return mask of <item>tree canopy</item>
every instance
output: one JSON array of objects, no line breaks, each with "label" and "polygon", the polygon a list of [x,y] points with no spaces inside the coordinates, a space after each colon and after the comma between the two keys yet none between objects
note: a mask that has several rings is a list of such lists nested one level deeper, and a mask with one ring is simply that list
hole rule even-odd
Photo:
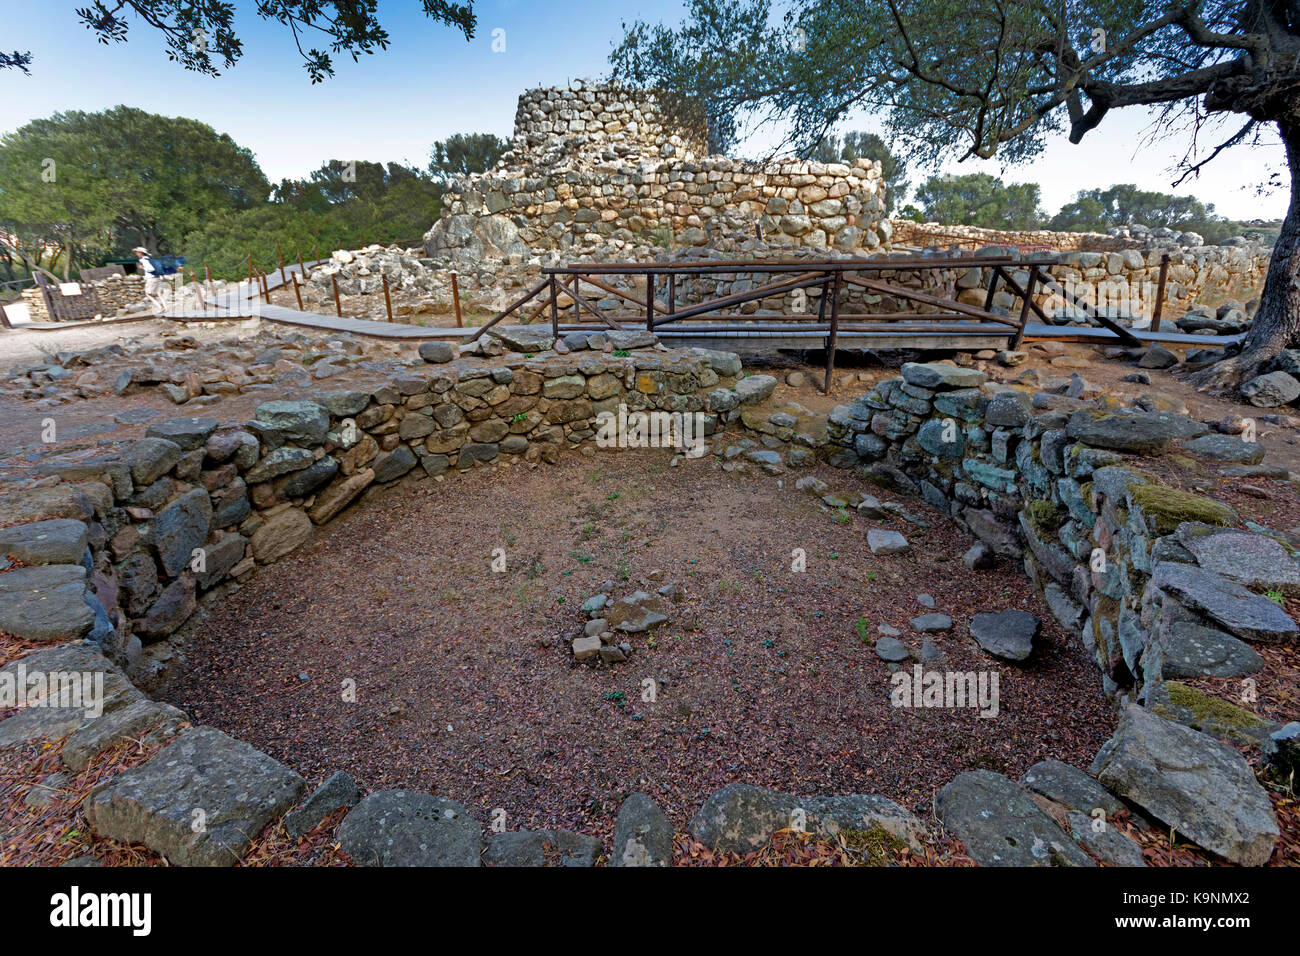
[{"label": "tree canopy", "polygon": [[508,145],[496,135],[488,133],[472,133],[468,134],[455,134],[446,140],[435,142],[431,150],[429,169],[432,174],[443,179],[451,177],[483,172],[493,168]]},{"label": "tree canopy", "polygon": [[890,215],[907,195],[910,184],[906,163],[890,149],[882,137],[874,133],[859,131],[852,131],[844,134],[842,138],[834,133],[828,133],[825,138],[812,149],[807,158],[821,162],[851,162],[860,157],[881,163],[882,177],[886,187],[885,196],[886,214]]},{"label": "tree canopy", "polygon": [[1192,196],[1185,196],[1142,190],[1131,184],[1120,184],[1104,189],[1096,188],[1081,191],[1052,218],[1050,228],[1067,231],[1105,231],[1111,228],[1137,223],[1153,227],[1166,227],[1181,231],[1195,231],[1211,243],[1222,241],[1234,233],[1234,224],[1215,214],[1213,204],[1206,204]]},{"label": "tree canopy", "polygon": [[932,176],[918,188],[916,197],[926,221],[977,226],[985,228],[1018,230],[1040,228],[1045,214],[1040,207],[1040,191],[1037,183],[1018,183],[1006,184],[996,177],[982,172],[963,175]]},{"label": "tree canopy", "polygon": [[[235,2],[197,2],[193,0],[118,0],[112,3],[98,1],[75,10],[78,20],[104,44],[126,42],[134,21],[163,36],[168,58],[188,70],[214,76],[220,75],[219,67],[229,69],[243,56],[243,45],[233,26],[238,9]],[[380,21],[378,0],[259,0],[250,5],[261,19],[287,27],[313,84],[334,75],[333,56],[343,53],[358,61],[362,55],[386,49],[391,37]],[[473,37],[477,22],[472,0],[462,4],[438,0],[420,0],[424,14],[432,20],[458,29],[468,40]],[[0,69],[15,68],[28,73],[34,58],[30,51],[14,51],[10,54],[0,53]]]},{"label": "tree canopy", "polygon": [[67,246],[72,258],[86,260],[88,251],[123,251],[142,244],[154,252],[173,251],[183,235],[201,227],[219,213],[246,208],[267,200],[269,184],[249,151],[201,122],[181,117],[166,117],[123,106],[98,113],[72,111],[37,120],[0,137],[0,221],[11,225],[14,232]]}]

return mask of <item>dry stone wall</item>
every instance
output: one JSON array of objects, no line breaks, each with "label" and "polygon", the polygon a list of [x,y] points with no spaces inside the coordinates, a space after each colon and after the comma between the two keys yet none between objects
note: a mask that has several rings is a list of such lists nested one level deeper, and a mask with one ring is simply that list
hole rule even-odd
[{"label": "dry stone wall", "polygon": [[[1046,231],[1007,231],[891,220],[892,244],[940,251],[959,250],[1024,257],[1058,254],[1059,263],[1047,271],[1070,291],[1115,317],[1131,315],[1150,320],[1154,307],[1162,257],[1170,256],[1162,316],[1176,318],[1191,310],[1233,302],[1246,303],[1262,290],[1271,251],[1259,242],[1242,237],[1222,245],[1205,245],[1198,234],[1167,230],[1125,230],[1119,235]],[[967,304],[982,306],[989,278],[989,269],[959,274],[956,284],[949,275],[927,281],[928,291],[948,291]],[[1039,294],[1035,300],[1051,315],[1068,315],[1079,323],[1086,320],[1057,295]],[[1019,304],[1005,291],[994,299],[998,309],[1008,309]],[[1023,287],[1028,271],[1022,270],[1016,277]]]},{"label": "dry stone wall", "polygon": [[[1233,509],[1214,500],[1162,484],[1139,456],[1196,455],[1223,462],[1228,474],[1243,477],[1276,475],[1278,470],[1261,465],[1264,447],[1173,412],[1117,408],[990,383],[979,370],[938,363],[903,365],[902,376],[886,380],[852,404],[836,407],[829,419],[830,436],[881,481],[917,495],[966,527],[981,544],[967,557],[971,566],[996,558],[1021,562],[1055,615],[1097,661],[1107,690],[1143,698],[1168,677],[1202,676],[1182,654],[1196,635],[1247,665],[1256,657],[1245,644],[1296,641],[1300,630],[1280,606],[1258,592],[1300,593],[1300,565],[1286,536],[1241,519]],[[1260,740],[1273,729],[1257,719],[1248,722]]]},{"label": "dry stone wall", "polygon": [[[81,283],[82,288],[92,288],[99,298],[104,316],[110,317],[131,311],[145,301],[143,277],[135,275],[114,275],[88,283]],[[39,290],[33,287],[23,290],[22,300],[27,306],[29,318],[34,321],[52,321]]]},{"label": "dry stone wall", "polygon": [[[1283,777],[1294,770],[1300,724],[1278,729],[1203,698],[1175,677],[1246,674],[1261,666],[1249,645],[1298,639],[1296,623],[1258,587],[1300,594],[1296,559],[1277,534],[1245,523],[1219,503],[1160,486],[1126,457],[1173,448],[1254,467],[1260,449],[1177,415],[1116,411],[990,386],[979,371],[948,365],[913,365],[823,421],[820,437],[800,416],[767,407],[775,379],[742,375],[736,355],[654,349],[634,334],[569,338],[553,352],[543,329],[500,329],[505,354],[453,360],[445,343],[429,343],[424,366],[398,373],[377,388],[324,391],[302,401],[267,401],[247,423],[190,417],[155,423],[145,438],[87,457],[36,462],[37,475],[0,493],[0,631],[47,647],[0,669],[5,681],[23,674],[95,674],[103,680],[103,710],[30,705],[0,720],[0,747],[44,741],[70,770],[85,768],[119,742],[158,750],[138,766],[108,772],[82,805],[97,836],[145,845],[178,865],[228,865],[239,861],[266,827],[281,824],[295,835],[346,809],[337,844],[359,865],[538,865],[558,852],[567,865],[593,865],[605,849],[597,838],[552,830],[484,834],[473,809],[444,798],[398,790],[364,792],[347,773],[335,774],[309,795],[302,775],[258,750],[144,696],[167,661],[154,650],[194,611],[198,594],[285,556],[367,490],[408,476],[472,470],[502,454],[545,460],[592,437],[592,414],[609,403],[733,416],[756,437],[720,449],[775,471],[823,456],[914,492],[965,525],[980,541],[966,558],[973,568],[995,555],[1023,562],[1053,610],[1092,651],[1109,686],[1145,703],[1121,702],[1119,727],[1087,773],[1053,761],[1036,764],[1018,782],[983,769],[960,774],[936,794],[935,815],[982,865],[1142,865],[1141,849],[1117,830],[1098,838],[1092,822],[1130,808],[1230,862],[1256,866],[1269,860],[1280,833],[1267,793],[1233,743],[1269,747]],[[796,796],[736,782],[710,795],[688,825],[692,836],[718,852],[753,853],[798,815],[823,840],[854,829],[884,847],[875,862],[890,862],[896,849],[919,851],[928,833],[917,815],[878,795]],[[610,864],[671,865],[674,826],[648,796],[636,793],[619,810]],[[204,807],[212,824],[197,834],[190,825],[192,807]],[[859,512],[880,505],[864,494]]]},{"label": "dry stone wall", "polygon": [[425,237],[429,257],[464,261],[468,266],[485,257],[526,259],[544,250],[567,250],[613,237],[629,241],[654,233],[688,246],[705,244],[711,232],[760,229],[769,242],[778,246],[841,250],[866,255],[889,239],[883,216],[883,185],[879,165],[865,159],[849,164],[823,164],[794,160],[753,163],[704,154],[699,134],[667,131],[653,95],[579,81],[569,88],[533,90],[521,95],[512,147],[493,170],[452,183],[444,200],[444,216]]}]

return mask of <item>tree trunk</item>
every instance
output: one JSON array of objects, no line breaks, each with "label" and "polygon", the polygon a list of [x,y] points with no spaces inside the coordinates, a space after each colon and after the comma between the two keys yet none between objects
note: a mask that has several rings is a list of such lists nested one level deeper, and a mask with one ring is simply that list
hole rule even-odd
[{"label": "tree trunk", "polygon": [[1300,338],[1300,121],[1278,121],[1278,127],[1286,148],[1291,182],[1290,203],[1272,254],[1258,308],[1239,355],[1219,362],[1192,376],[1189,380],[1199,388],[1231,388],[1254,376],[1263,364]]}]

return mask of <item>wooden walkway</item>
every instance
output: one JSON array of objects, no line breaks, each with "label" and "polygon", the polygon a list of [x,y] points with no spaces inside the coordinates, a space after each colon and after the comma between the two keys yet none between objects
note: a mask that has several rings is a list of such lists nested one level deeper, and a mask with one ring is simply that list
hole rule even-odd
[{"label": "wooden walkway", "polygon": [[[669,264],[623,263],[589,264],[543,269],[543,279],[486,324],[467,328],[426,327],[296,310],[264,302],[258,285],[243,281],[230,291],[205,298],[204,309],[170,310],[161,317],[179,323],[260,320],[282,325],[389,340],[473,342],[509,316],[526,325],[545,315],[556,335],[621,328],[648,328],[666,345],[676,347],[812,350],[826,352],[826,380],[829,385],[836,350],[908,349],[965,350],[1016,348],[1023,342],[1049,340],[1135,347],[1156,342],[1182,346],[1221,348],[1240,342],[1245,335],[1219,336],[1124,327],[1093,311],[1086,314],[1096,324],[1054,324],[1032,300],[1035,288],[1050,289],[1056,284],[1043,271],[1054,259],[922,258],[908,259],[804,261],[706,261]],[[983,309],[861,276],[862,272],[964,268],[985,267],[993,272]],[[774,279],[745,292],[678,308],[675,298],[678,276],[719,273],[774,274]],[[733,311],[744,303],[800,288],[821,290],[818,313],[800,316],[744,314]],[[841,315],[838,294],[847,286],[914,302],[931,311]],[[639,307],[638,314],[613,316],[596,308],[582,293],[583,282]],[[85,322],[25,324],[16,328],[43,331],[157,319],[157,314]],[[998,316],[989,310],[999,282],[1022,303],[1019,316]],[[645,276],[646,297],[636,298],[602,278],[617,275]],[[292,283],[300,265],[293,263],[264,276],[268,292]],[[1028,268],[1031,276],[1024,289],[1012,278],[1010,270]],[[665,280],[666,303],[655,297],[659,280]],[[558,302],[563,293],[572,303],[563,311]],[[327,260],[304,263],[306,271]],[[540,296],[527,312],[523,307]]]}]

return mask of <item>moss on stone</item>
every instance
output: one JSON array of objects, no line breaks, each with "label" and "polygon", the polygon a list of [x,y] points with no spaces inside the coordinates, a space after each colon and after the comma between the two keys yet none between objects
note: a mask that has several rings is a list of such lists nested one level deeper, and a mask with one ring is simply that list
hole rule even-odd
[{"label": "moss on stone", "polygon": [[[1188,724],[1197,729],[1208,727],[1231,728],[1248,733],[1268,723],[1255,714],[1219,698],[1211,696],[1183,683],[1175,681],[1166,681],[1164,687],[1171,705],[1184,711]],[[1169,709],[1158,703],[1154,709],[1160,716],[1177,720],[1179,716],[1169,713]]]},{"label": "moss on stone", "polygon": [[1024,510],[1026,520],[1034,531],[1042,538],[1054,535],[1065,521],[1065,514],[1057,509],[1053,503],[1044,499],[1035,499],[1026,503]]},{"label": "moss on stone", "polygon": [[1235,526],[1239,520],[1235,511],[1229,507],[1205,497],[1155,484],[1130,484],[1129,489],[1130,500],[1141,508],[1154,525],[1154,530],[1159,534],[1170,534],[1183,522],[1198,522],[1223,527]]},{"label": "moss on stone", "polygon": [[862,854],[863,862],[870,866],[882,866],[894,863],[898,854],[908,849],[908,843],[888,830],[882,825],[877,823],[865,830],[844,829],[840,831],[841,838],[846,846]]}]

